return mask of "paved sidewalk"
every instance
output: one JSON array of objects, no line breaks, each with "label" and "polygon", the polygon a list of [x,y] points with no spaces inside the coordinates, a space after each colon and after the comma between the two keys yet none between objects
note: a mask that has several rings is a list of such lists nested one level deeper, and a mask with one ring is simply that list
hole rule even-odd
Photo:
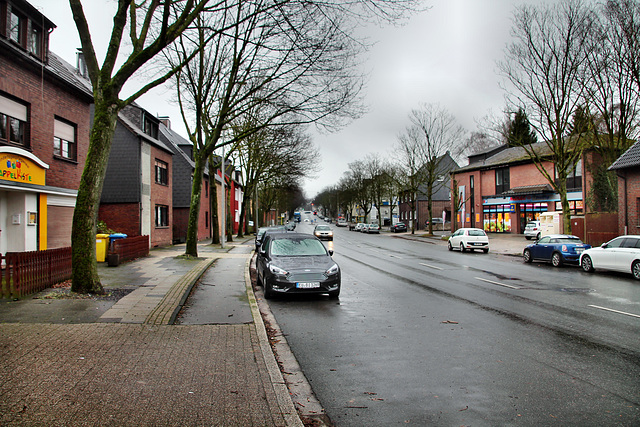
[{"label": "paved sidewalk", "polygon": [[[176,425],[281,426],[302,426],[272,352],[249,280],[249,254],[241,255],[246,259],[245,268],[236,272],[235,280],[244,280],[253,321],[245,324],[227,325],[172,325],[194,282],[218,259],[235,256],[233,246],[229,252],[200,244],[198,261],[175,257],[185,252],[183,246],[153,250],[150,256],[114,268],[100,267],[101,279],[107,290],[127,288],[134,290],[115,303],[95,300],[39,300],[0,303],[0,425],[137,425],[172,426]],[[52,318],[52,322],[29,322],[28,312],[38,319]]]}]

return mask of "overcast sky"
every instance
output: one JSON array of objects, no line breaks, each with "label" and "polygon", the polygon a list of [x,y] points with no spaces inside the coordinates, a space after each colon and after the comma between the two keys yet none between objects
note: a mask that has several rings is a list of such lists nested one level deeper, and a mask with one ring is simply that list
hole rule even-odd
[{"label": "overcast sky", "polygon": [[[321,154],[320,169],[315,178],[305,181],[304,188],[308,197],[312,197],[324,188],[336,184],[348,167],[348,163],[361,159],[368,153],[377,153],[386,157],[408,123],[408,114],[421,103],[438,103],[450,111],[468,131],[476,130],[476,120],[488,114],[499,115],[504,108],[504,95],[498,84],[500,78],[496,72],[496,60],[501,59],[510,34],[512,12],[515,6],[524,3],[542,3],[542,0],[426,0],[431,9],[413,17],[405,26],[372,29],[372,38],[378,42],[367,54],[366,70],[370,76],[365,95],[368,113],[339,132],[328,135],[313,135]],[[41,12],[57,25],[50,38],[50,49],[71,64],[76,65],[76,50],[80,45],[68,2],[63,0],[30,0]],[[96,50],[103,53],[112,27],[113,2],[85,0],[84,5]],[[185,135],[177,107],[169,103],[169,95],[165,87],[144,96],[137,102],[153,114],[171,116],[173,129]]]}]

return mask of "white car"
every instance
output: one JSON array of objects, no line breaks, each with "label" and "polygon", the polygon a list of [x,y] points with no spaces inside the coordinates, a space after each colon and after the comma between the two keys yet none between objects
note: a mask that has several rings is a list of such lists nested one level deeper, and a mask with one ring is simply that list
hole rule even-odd
[{"label": "white car", "polygon": [[365,224],[365,225],[362,231],[369,234],[371,233],[375,233],[379,234],[380,232],[380,228],[378,224],[372,223],[370,224]]},{"label": "white car", "polygon": [[354,229],[356,231],[362,232],[364,227],[367,224],[363,223],[357,223]]},{"label": "white car", "polygon": [[528,222],[525,228],[523,233],[526,239],[529,240],[533,238],[538,241],[541,237],[541,228],[540,221],[531,221],[529,222]]},{"label": "white car", "polygon": [[453,233],[449,238],[448,243],[448,248],[450,252],[455,248],[459,248],[461,252],[465,252],[467,250],[473,251],[476,249],[481,249],[484,253],[488,253],[489,249],[489,240],[487,235],[484,230],[476,228],[460,228]]},{"label": "white car", "polygon": [[640,280],[640,235],[627,235],[615,238],[599,247],[594,247],[583,252],[580,257],[580,265],[585,272],[592,272],[597,269],[610,270],[626,273],[631,273],[635,279]]},{"label": "white car", "polygon": [[313,233],[318,239],[322,240],[324,239],[333,241],[333,233],[331,229],[328,225],[316,225]]}]

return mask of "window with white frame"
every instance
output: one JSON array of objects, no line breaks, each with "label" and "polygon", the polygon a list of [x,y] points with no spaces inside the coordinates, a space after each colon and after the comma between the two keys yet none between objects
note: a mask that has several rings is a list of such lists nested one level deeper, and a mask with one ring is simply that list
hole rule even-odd
[{"label": "window with white frame", "polygon": [[28,146],[26,135],[27,123],[27,106],[11,99],[0,95],[0,143],[5,143],[13,145]]},{"label": "window with white frame", "polygon": [[164,205],[156,205],[155,209],[156,213],[155,218],[155,227],[169,227],[169,220],[168,216],[169,212],[168,206]]},{"label": "window with white frame", "polygon": [[168,185],[168,163],[155,159],[155,182],[162,185]]},{"label": "window with white frame", "polygon": [[54,119],[54,131],[53,152],[54,156],[69,160],[77,160],[76,139],[76,127],[69,123],[58,119]]}]

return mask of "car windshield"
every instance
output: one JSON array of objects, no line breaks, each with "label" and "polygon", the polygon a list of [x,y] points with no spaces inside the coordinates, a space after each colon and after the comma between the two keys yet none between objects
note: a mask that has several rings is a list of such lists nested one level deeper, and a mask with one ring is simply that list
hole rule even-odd
[{"label": "car windshield", "polygon": [[479,229],[477,230],[469,230],[468,235],[471,236],[484,236],[486,235],[484,231]]},{"label": "car windshield", "polygon": [[316,228],[316,230],[323,231],[330,230],[330,227],[328,226],[322,225],[318,225]]},{"label": "car windshield", "polygon": [[582,242],[580,239],[576,238],[570,238],[566,237],[568,238],[558,238],[553,240],[555,240],[554,243],[569,244],[582,244]]},{"label": "car windshield", "polygon": [[323,244],[319,241],[315,239],[275,239],[271,245],[271,254],[277,256],[309,256],[326,255],[326,250]]}]

